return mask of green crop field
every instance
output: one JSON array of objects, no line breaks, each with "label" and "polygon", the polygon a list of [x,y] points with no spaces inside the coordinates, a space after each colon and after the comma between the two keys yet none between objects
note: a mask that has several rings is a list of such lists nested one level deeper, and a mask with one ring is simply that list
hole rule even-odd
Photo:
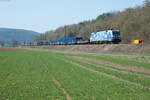
[{"label": "green crop field", "polygon": [[22,51],[18,52],[14,51],[10,51],[6,52],[0,52],[0,100],[150,100],[150,59],[140,58],[137,60],[134,58],[105,56],[85,54],[79,54],[59,53],[47,51]]}]

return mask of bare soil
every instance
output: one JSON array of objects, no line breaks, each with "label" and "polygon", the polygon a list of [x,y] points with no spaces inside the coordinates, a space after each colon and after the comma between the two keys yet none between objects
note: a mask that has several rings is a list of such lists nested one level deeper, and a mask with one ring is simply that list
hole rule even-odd
[{"label": "bare soil", "polygon": [[69,52],[82,52],[86,53],[84,52],[91,53],[112,53],[127,54],[150,54],[150,44],[141,45],[125,44],[98,44],[94,45],[58,45],[42,46],[32,46],[32,48],[48,49],[51,50]]},{"label": "bare soil", "polygon": [[30,50],[21,48],[0,48],[0,52],[5,52],[12,51],[16,52],[21,51],[32,51],[34,50]]},{"label": "bare soil", "polygon": [[[121,71],[113,68],[107,67],[101,66],[103,65],[98,65],[94,63],[92,62],[94,61],[86,60],[87,59],[84,60],[84,58],[82,59],[81,60],[88,61],[85,63],[96,66],[97,67],[103,68],[109,70],[115,71],[119,73],[130,74],[131,75],[135,75],[139,77],[150,78],[150,76],[140,74],[133,72],[125,71]],[[75,57],[71,57],[71,58],[79,60],[80,58],[79,59]],[[68,57],[69,57],[69,56],[68,55]],[[107,64],[107,66],[108,66],[108,65]]]},{"label": "bare soil", "polygon": [[[111,56],[111,58],[117,58],[118,60],[118,58],[123,60],[134,61],[142,63],[144,62],[145,63],[150,63],[150,58],[149,60],[150,56],[149,58],[138,57],[134,57],[134,60],[133,57],[123,56]],[[105,54],[104,58],[106,56]],[[103,56],[102,54],[101,56]]]},{"label": "bare soil", "polygon": [[112,75],[107,74],[103,72],[97,71],[93,69],[87,67],[74,62],[66,60],[63,61],[70,63],[71,63],[79,67],[87,70],[98,74],[105,75],[103,76],[111,78],[125,82],[129,84],[131,84],[137,86],[141,88],[146,88],[150,90],[150,88],[142,85],[138,83],[133,82],[126,80],[123,79]]},{"label": "bare soil", "polygon": [[133,66],[125,66],[118,64],[113,63],[104,61],[93,59],[84,57],[72,56],[72,57],[76,59],[85,60],[91,62],[102,64],[115,67],[122,69],[125,69],[137,72],[142,72],[150,74],[150,70],[145,68]]}]

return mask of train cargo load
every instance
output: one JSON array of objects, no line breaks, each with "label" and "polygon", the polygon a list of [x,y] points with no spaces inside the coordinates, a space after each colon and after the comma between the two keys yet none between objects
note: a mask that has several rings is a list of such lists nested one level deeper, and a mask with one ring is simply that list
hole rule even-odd
[{"label": "train cargo load", "polygon": [[144,40],[135,40],[134,39],[133,44],[137,45],[138,44],[144,44]]}]

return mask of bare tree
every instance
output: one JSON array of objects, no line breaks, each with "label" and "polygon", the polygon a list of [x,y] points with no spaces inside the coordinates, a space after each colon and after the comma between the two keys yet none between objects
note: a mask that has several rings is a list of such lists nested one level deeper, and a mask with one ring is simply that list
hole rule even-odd
[{"label": "bare tree", "polygon": [[3,46],[5,45],[5,41],[4,40],[0,40],[0,46],[4,47]]},{"label": "bare tree", "polygon": [[150,7],[150,0],[145,0],[144,2],[144,6],[149,7]]},{"label": "bare tree", "polygon": [[14,39],[11,40],[11,45],[12,47],[16,47],[18,45],[18,41]]}]

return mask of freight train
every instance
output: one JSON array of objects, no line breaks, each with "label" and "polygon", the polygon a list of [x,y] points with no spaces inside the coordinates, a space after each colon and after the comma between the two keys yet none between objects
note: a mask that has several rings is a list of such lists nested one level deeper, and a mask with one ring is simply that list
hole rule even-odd
[{"label": "freight train", "polygon": [[121,42],[120,31],[118,30],[109,30],[105,31],[95,32],[91,33],[90,38],[80,37],[71,37],[61,38],[54,40],[48,40],[38,41],[35,43],[33,44],[36,45],[40,45],[38,46],[43,45],[71,45],[86,44],[107,44],[105,43],[109,44],[113,44],[111,43],[115,44],[119,44],[117,43]]}]

